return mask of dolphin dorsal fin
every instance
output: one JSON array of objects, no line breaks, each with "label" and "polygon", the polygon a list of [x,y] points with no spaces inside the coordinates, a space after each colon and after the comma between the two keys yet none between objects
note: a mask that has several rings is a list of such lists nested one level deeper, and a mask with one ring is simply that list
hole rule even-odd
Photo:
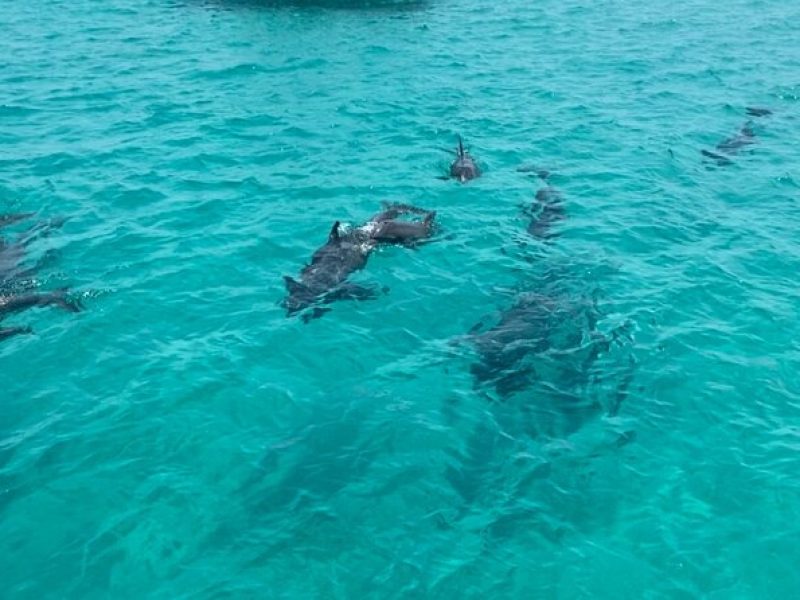
[{"label": "dolphin dorsal fin", "polygon": [[329,235],[329,241],[338,241],[340,238],[339,228],[340,226],[340,221],[337,220],[333,225]]},{"label": "dolphin dorsal fin", "polygon": [[460,135],[458,135],[458,156],[462,158],[465,156],[465,152],[463,146],[463,141]]},{"label": "dolphin dorsal fin", "polygon": [[291,294],[301,291],[306,289],[306,286],[289,276],[284,276],[284,280],[287,291]]}]

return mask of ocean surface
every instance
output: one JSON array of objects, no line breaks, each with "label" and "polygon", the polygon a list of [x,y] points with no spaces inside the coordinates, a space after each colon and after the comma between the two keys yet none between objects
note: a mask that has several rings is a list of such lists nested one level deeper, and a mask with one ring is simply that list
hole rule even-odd
[{"label": "ocean surface", "polygon": [[[33,211],[35,217],[0,230],[7,244],[26,237],[27,290],[67,290],[85,309],[76,315],[51,306],[5,316],[1,324],[34,330],[0,342],[0,597],[41,599],[370,598],[791,598],[800,591],[800,4],[759,0],[589,3],[572,0],[289,1],[223,0],[5,0],[0,24],[0,214]],[[437,233],[426,245],[378,247],[351,281],[381,290],[373,300],[333,302],[324,316],[306,323],[283,310],[284,276],[296,277],[337,220],[357,226],[379,211],[382,201],[406,202],[437,211]],[[540,294],[561,320],[539,332],[551,350],[525,354],[536,375],[521,389],[505,395],[473,375],[481,359],[476,341],[529,295]],[[532,168],[546,168],[566,210],[546,242],[528,234],[527,208],[544,185]],[[483,169],[483,177],[466,184],[444,179],[459,133]],[[753,134],[725,165],[701,155],[748,124]],[[562,335],[583,351],[595,341],[601,350],[581,376],[570,353],[549,338]],[[770,108],[772,116],[748,117],[748,106]]]}]

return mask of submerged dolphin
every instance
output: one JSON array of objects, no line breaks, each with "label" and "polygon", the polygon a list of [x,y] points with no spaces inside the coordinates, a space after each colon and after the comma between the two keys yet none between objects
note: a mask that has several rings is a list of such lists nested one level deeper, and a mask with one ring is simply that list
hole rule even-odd
[{"label": "submerged dolphin", "polygon": [[[283,302],[288,317],[308,308],[315,308],[311,313],[303,316],[306,322],[327,312],[316,305],[343,299],[360,300],[374,298],[377,294],[376,289],[347,282],[348,277],[365,266],[372,250],[380,243],[395,243],[410,244],[431,236],[435,213],[407,205],[396,204],[389,206],[361,227],[346,229],[337,220],[333,225],[326,243],[313,254],[310,263],[301,270],[299,281],[287,276],[283,277],[288,294]],[[425,214],[423,221],[402,221],[397,219],[401,214]]]},{"label": "submerged dolphin", "polygon": [[[562,195],[560,191],[548,184],[547,187],[542,188],[537,191],[531,207],[525,211],[531,218],[527,230],[529,234],[540,240],[547,240],[557,236],[557,232],[552,231],[553,226],[566,218],[566,213]],[[540,170],[536,173],[547,183],[550,174],[548,171]]]},{"label": "submerged dolphin", "polygon": [[458,145],[456,153],[456,158],[450,167],[450,177],[457,179],[462,183],[476,178],[480,176],[480,171],[475,161],[464,148],[461,136],[459,134],[458,139]]},{"label": "submerged dolphin", "polygon": [[[705,149],[701,150],[702,155],[713,160],[720,166],[726,166],[734,164],[730,157],[738,153],[742,148],[756,143],[756,137],[753,128],[754,124],[752,120],[748,120],[742,126],[737,134],[718,143],[715,148],[716,152]],[[772,111],[765,108],[747,107],[746,112],[749,116],[756,117],[762,117],[771,115]]]},{"label": "submerged dolphin", "polygon": [[480,333],[481,325],[473,329],[471,339],[480,359],[470,367],[477,385],[490,384],[501,398],[527,388],[539,378],[536,367],[537,359],[540,364],[549,363],[550,369],[560,371],[561,378],[569,372],[569,381],[559,383],[575,384],[596,356],[599,349],[585,340],[587,336],[591,339],[596,323],[596,317],[591,302],[555,293],[550,289],[540,292],[528,292],[519,295],[511,307],[501,312],[494,326]]}]

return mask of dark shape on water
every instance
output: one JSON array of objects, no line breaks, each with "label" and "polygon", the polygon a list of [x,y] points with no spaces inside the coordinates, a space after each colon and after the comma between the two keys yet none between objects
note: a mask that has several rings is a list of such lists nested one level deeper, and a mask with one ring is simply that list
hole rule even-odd
[{"label": "dark shape on water", "polygon": [[[564,294],[554,295],[551,290],[542,292],[531,292],[520,294],[512,306],[501,312],[495,325],[483,332],[472,334],[472,341],[480,359],[470,369],[478,385],[490,383],[501,398],[529,388],[539,378],[534,359],[548,354],[551,362],[555,354],[574,355],[582,347],[585,330],[593,330],[596,319],[591,312],[593,305],[585,300],[575,300]],[[575,370],[583,365],[570,365]],[[591,358],[591,350],[585,359]]]},{"label": "dark shape on water", "polygon": [[[436,211],[429,211],[405,204],[388,205],[385,210],[370,221],[375,224],[370,233],[370,237],[376,241],[386,243],[397,243],[407,245],[411,245],[428,238],[432,235]],[[404,214],[415,214],[423,216],[422,221],[401,220],[397,218]]]},{"label": "dark shape on water", "polygon": [[326,243],[313,254],[311,261],[301,272],[300,282],[286,275],[284,280],[288,294],[284,304],[289,315],[309,307],[317,301],[331,302],[338,299],[349,298],[353,299],[374,297],[374,291],[357,285],[344,283],[348,276],[364,267],[372,247],[367,236],[358,230],[341,231],[340,221],[336,221],[333,225]]},{"label": "dark shape on water", "polygon": [[[67,297],[66,290],[58,290],[51,292],[35,292],[30,277],[35,274],[37,268],[26,267],[23,262],[25,257],[25,246],[32,238],[32,234],[15,242],[8,243],[0,237],[0,321],[7,315],[35,307],[55,306],[71,312],[78,312],[82,308],[78,302]],[[31,328],[24,327],[0,327],[0,340],[9,338],[16,335],[32,333]],[[0,227],[7,226],[24,220],[32,216],[31,212],[22,214],[0,215]],[[30,234],[47,229],[53,225],[41,224],[29,230]]]},{"label": "dark shape on water", "polygon": [[628,322],[605,335],[596,328],[599,315],[595,298],[574,290],[561,274],[553,273],[543,278],[533,291],[518,294],[511,306],[500,312],[493,325],[487,329],[480,325],[468,336],[478,356],[470,367],[476,389],[483,390],[489,400],[496,402],[514,399],[514,403],[527,415],[527,429],[530,434],[562,437],[578,430],[587,422],[604,414],[611,416],[618,414],[621,405],[627,395],[635,367],[632,361],[621,371],[616,367],[614,377],[623,375],[612,393],[607,384],[598,385],[609,376],[599,373],[597,361],[614,346],[621,348],[631,341]]},{"label": "dark shape on water", "polygon": [[450,177],[458,180],[463,183],[476,178],[480,176],[480,171],[475,161],[464,148],[461,136],[459,134],[458,139],[458,145],[456,153],[456,158],[450,167]]},{"label": "dark shape on water", "polygon": [[531,218],[530,222],[527,229],[528,233],[540,240],[547,240],[557,236],[557,232],[552,231],[552,227],[559,222],[566,219],[566,213],[562,196],[559,190],[550,186],[538,190],[535,196],[534,202],[528,212]]},{"label": "dark shape on water", "polygon": [[[718,166],[730,166],[733,162],[729,157],[736,154],[743,148],[756,143],[756,137],[753,127],[753,121],[747,120],[742,126],[736,135],[721,141],[716,146],[716,152],[704,149],[700,151],[702,155],[715,161]],[[762,117],[772,115],[772,111],[765,108],[747,107],[746,112],[748,116],[757,117]]]},{"label": "dark shape on water", "polygon": [[[311,262],[301,270],[299,281],[289,276],[283,277],[288,294],[282,303],[290,316],[310,308],[314,309],[302,315],[305,322],[321,316],[331,309],[320,308],[317,304],[326,304],[339,300],[365,300],[374,298],[379,294],[377,289],[347,282],[348,277],[365,266],[371,252],[381,243],[413,244],[429,237],[433,229],[434,212],[403,204],[390,205],[361,227],[345,229],[337,220],[331,228],[327,242],[312,255]],[[404,221],[397,218],[405,214],[425,215],[422,221]]]},{"label": "dark shape on water", "polygon": [[738,134],[730,138],[728,138],[717,144],[716,148],[721,151],[727,154],[734,154],[738,152],[738,150],[748,145],[755,143],[755,134],[752,128],[752,122],[748,121],[743,125]]}]

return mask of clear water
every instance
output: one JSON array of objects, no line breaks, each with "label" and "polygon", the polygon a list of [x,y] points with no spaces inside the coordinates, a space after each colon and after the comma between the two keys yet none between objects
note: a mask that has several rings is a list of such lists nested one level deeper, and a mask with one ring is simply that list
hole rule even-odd
[{"label": "clear water", "polygon": [[[788,598],[800,591],[800,291],[800,179],[797,140],[800,135],[800,8],[794,2],[618,2],[449,0],[391,3],[124,0],[4,2],[0,26],[0,212],[36,210],[41,218],[69,217],[64,225],[32,243],[28,261],[45,260],[36,282],[44,289],[68,286],[86,303],[82,314],[40,309],[6,318],[2,325],[30,325],[36,332],[0,343],[0,596],[11,598]],[[540,280],[543,272],[562,274],[567,295],[597,295],[602,335],[629,323],[633,337],[596,363],[602,380],[584,391],[607,403],[635,360],[633,379],[617,416],[595,415],[566,427],[556,405],[541,410],[539,391],[492,403],[469,374],[475,351],[462,335]],[[360,224],[387,198],[438,209],[439,239],[421,248],[384,247],[353,280],[390,288],[373,301],[335,304],[331,313],[307,325],[283,315],[283,275],[296,275],[337,219]],[[569,208],[557,239],[546,246],[527,239],[521,209],[543,184],[515,169],[531,162],[549,169]],[[747,105],[768,106],[775,114],[756,123],[757,142],[723,168],[702,160],[699,152],[738,132]],[[485,166],[485,176],[465,186],[439,180],[458,132]]]}]

